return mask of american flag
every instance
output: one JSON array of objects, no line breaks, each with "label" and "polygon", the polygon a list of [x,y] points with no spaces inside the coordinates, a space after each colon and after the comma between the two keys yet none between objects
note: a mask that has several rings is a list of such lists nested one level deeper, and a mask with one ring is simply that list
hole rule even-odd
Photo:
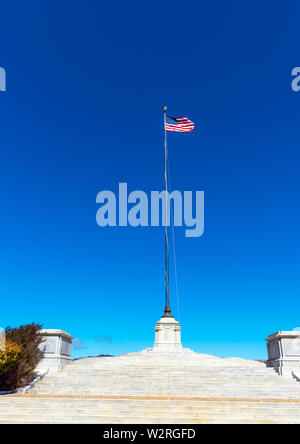
[{"label": "american flag", "polygon": [[185,117],[172,117],[166,116],[165,129],[166,131],[175,132],[189,132],[194,130],[194,124],[192,121]]}]

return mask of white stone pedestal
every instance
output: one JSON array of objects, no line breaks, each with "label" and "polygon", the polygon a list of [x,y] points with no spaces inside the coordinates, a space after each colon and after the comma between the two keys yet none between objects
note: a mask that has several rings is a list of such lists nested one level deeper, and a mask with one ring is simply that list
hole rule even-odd
[{"label": "white stone pedestal", "polygon": [[153,351],[177,351],[182,350],[181,337],[181,329],[178,321],[177,321],[172,317],[163,317],[156,323],[155,332],[155,341]]},{"label": "white stone pedestal", "polygon": [[43,372],[47,370],[51,372],[55,372],[60,371],[62,367],[72,362],[71,354],[72,340],[73,339],[71,335],[61,330],[51,329],[44,330],[39,333],[43,336],[43,341],[40,346],[41,349],[44,353],[44,357],[40,362],[37,367],[37,371]]},{"label": "white stone pedestal", "polygon": [[296,376],[300,374],[300,331],[280,331],[268,336],[266,340],[267,341],[268,357],[267,366],[272,367],[281,375],[286,376],[290,376],[293,374]]}]

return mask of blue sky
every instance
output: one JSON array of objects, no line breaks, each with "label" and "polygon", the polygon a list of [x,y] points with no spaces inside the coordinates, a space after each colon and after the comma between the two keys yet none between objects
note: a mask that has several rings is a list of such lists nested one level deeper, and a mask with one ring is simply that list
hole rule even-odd
[{"label": "blue sky", "polygon": [[[162,105],[169,104],[169,115],[185,115],[196,123],[192,134],[169,134],[169,150],[172,187],[179,190],[203,190],[205,194],[205,234],[199,238],[185,238],[183,228],[175,228],[180,315],[183,344],[199,352],[250,358],[266,358],[265,336],[279,330],[290,330],[300,325],[299,188],[300,142],[299,119],[300,94],[291,90],[291,68],[300,65],[298,35],[300,6],[295,0],[284,4],[268,1],[188,2],[144,2],[12,1],[1,6],[1,40],[0,65],[7,71],[7,92],[0,92],[0,132],[1,247],[0,264],[1,326],[14,326],[35,321],[47,328],[63,329],[79,339],[73,357],[105,353],[116,354],[139,350],[151,346],[154,340],[154,325],[163,312],[164,292],[164,240],[162,228],[101,228],[95,223],[97,193],[105,189],[117,191],[119,182],[127,182],[129,190],[163,190],[163,154]],[[171,263],[171,304],[174,314],[178,319],[173,267]]]}]

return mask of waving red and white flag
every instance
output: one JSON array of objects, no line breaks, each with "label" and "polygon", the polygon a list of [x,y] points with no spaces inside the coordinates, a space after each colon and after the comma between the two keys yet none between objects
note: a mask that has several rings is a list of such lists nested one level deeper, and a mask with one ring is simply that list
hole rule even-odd
[{"label": "waving red and white flag", "polygon": [[194,124],[192,121],[185,117],[172,117],[166,116],[165,126],[165,130],[171,132],[189,132],[194,130]]}]

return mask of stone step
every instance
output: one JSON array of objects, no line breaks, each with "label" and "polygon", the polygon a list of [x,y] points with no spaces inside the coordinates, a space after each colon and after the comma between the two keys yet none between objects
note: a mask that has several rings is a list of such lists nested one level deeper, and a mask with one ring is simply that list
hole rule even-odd
[{"label": "stone step", "polygon": [[246,373],[254,371],[258,372],[267,373],[275,373],[273,367],[267,367],[263,365],[257,367],[233,366],[228,365],[228,366],[205,365],[201,362],[191,365],[190,362],[178,362],[175,364],[170,364],[166,362],[161,363],[157,362],[153,364],[149,364],[144,361],[137,362],[131,361],[126,363],[119,360],[117,360],[109,365],[101,360],[96,364],[87,363],[84,365],[78,366],[73,360],[70,364],[63,368],[64,372],[68,371],[71,367],[79,371],[84,371],[85,370],[92,371],[100,369],[107,369],[105,370],[120,368],[124,368],[131,369],[135,368],[139,371],[139,366],[145,368],[149,369],[149,371],[156,371],[159,369],[172,369],[176,370],[184,368],[184,369],[188,369],[191,371],[197,371],[208,372],[213,369],[220,372],[238,371],[242,371]]},{"label": "stone step", "polygon": [[[207,387],[208,383],[215,386],[237,386],[236,381],[217,380],[205,381],[198,380],[194,381],[178,381],[170,379],[162,380],[153,380],[149,379],[139,380],[134,380],[126,379],[119,381],[110,378],[110,384],[117,386],[124,386],[124,383],[132,385],[142,386],[146,383],[149,385],[174,385],[180,387],[184,387],[193,386],[201,388],[202,387]],[[239,381],[239,386],[248,387],[262,387],[279,388],[283,387],[290,389],[292,388],[299,392],[300,390],[300,385],[295,380],[295,383],[289,383],[285,384],[280,381],[275,383],[271,381],[262,381]],[[88,385],[88,381],[76,381],[72,380],[60,381],[48,381],[46,380],[39,383],[39,387],[47,386],[48,387],[64,387],[70,384],[83,387]],[[93,379],[93,387],[107,387],[107,380],[103,380]]]},{"label": "stone step", "polygon": [[193,377],[189,375],[182,375],[178,376],[165,374],[154,378],[150,375],[146,374],[142,376],[128,375],[122,375],[118,376],[114,375],[107,376],[99,374],[94,376],[89,375],[78,377],[79,376],[74,377],[70,373],[70,375],[62,377],[54,378],[47,378],[47,376],[41,381],[42,383],[46,381],[53,383],[64,383],[72,378],[75,382],[82,382],[88,380],[88,378],[92,378],[96,381],[103,381],[108,379],[118,382],[122,382],[125,380],[131,379],[135,381],[142,381],[146,380],[157,381],[157,382],[162,381],[184,382],[188,382],[192,383],[196,381],[205,382],[209,381],[216,382],[220,381],[231,382],[238,381],[242,383],[256,383],[260,381],[264,383],[282,384],[284,380],[286,385],[294,386],[300,388],[300,384],[297,384],[297,382],[291,378],[292,379],[286,379],[279,377],[275,379],[270,378],[258,377],[230,378],[214,376],[204,378],[200,376]]},{"label": "stone step", "polygon": [[146,367],[143,367],[137,371],[136,367],[131,368],[122,366],[120,367],[113,367],[110,369],[105,368],[93,369],[95,370],[87,369],[81,369],[75,368],[70,364],[69,366],[64,368],[60,374],[61,376],[66,375],[72,373],[79,375],[96,375],[100,373],[107,375],[114,374],[124,373],[136,375],[143,375],[147,370],[147,374],[156,375],[167,373],[178,374],[187,374],[203,376],[210,376],[213,374],[232,377],[234,375],[239,375],[242,377],[246,376],[250,377],[253,375],[270,377],[271,376],[279,376],[273,370],[269,372],[265,371],[256,372],[256,369],[246,372],[243,370],[236,370],[230,369],[227,371],[214,368],[207,371],[203,371],[203,369],[198,369],[192,371],[190,367],[182,368],[180,370],[176,369],[168,368],[164,367],[153,369],[153,370]]},{"label": "stone step", "polygon": [[[132,389],[138,389],[149,390],[160,387],[174,389],[175,391],[192,389],[197,390],[224,390],[229,389],[234,391],[257,390],[287,391],[299,394],[299,389],[282,385],[283,386],[275,386],[264,384],[262,385],[258,384],[249,385],[247,384],[243,385],[227,384],[223,383],[215,384],[198,384],[184,385],[168,383],[169,382],[161,383],[154,383],[145,381],[145,384],[127,383],[116,385],[118,384],[98,384],[94,383],[86,384],[76,384],[72,383],[61,385],[57,384],[50,385],[46,384],[40,385],[36,385],[33,390],[46,389],[62,390],[67,388],[78,390],[83,389],[94,390],[117,391],[121,389],[125,390]],[[64,395],[64,392],[59,393]]]},{"label": "stone step", "polygon": [[295,392],[299,393],[299,388],[291,386],[282,385],[260,384],[240,384],[226,383],[218,382],[220,383],[195,384],[178,384],[167,381],[160,382],[152,381],[144,381],[144,383],[139,383],[126,381],[122,384],[113,384],[111,383],[108,385],[106,380],[106,384],[95,383],[94,381],[90,381],[84,384],[76,384],[72,381],[70,381],[69,384],[46,384],[36,385],[35,388],[57,388],[57,389],[69,387],[78,388],[89,388],[110,389],[115,390],[118,388],[141,387],[146,389],[152,387],[173,387],[176,389],[184,389],[193,388],[197,389],[214,388],[216,389],[227,388],[238,390],[239,388],[243,389],[252,389],[256,388],[261,389],[265,388],[269,389],[280,390],[284,389]]},{"label": "stone step", "polygon": [[266,384],[261,385],[257,384],[250,385],[248,384],[240,385],[220,383],[216,384],[200,384],[182,385],[168,382],[162,383],[145,382],[145,384],[139,384],[135,383],[129,384],[112,384],[108,386],[107,384],[73,384],[65,385],[55,384],[51,385],[49,384],[38,385],[35,389],[44,388],[58,390],[68,388],[66,387],[73,388],[77,390],[82,389],[93,389],[117,391],[119,389],[123,389],[127,390],[130,388],[134,388],[138,389],[141,388],[146,390],[157,387],[168,387],[175,390],[186,390],[193,389],[198,390],[213,389],[217,390],[228,389],[236,391],[240,390],[249,390],[253,389],[262,390],[279,390],[291,391],[299,394],[299,389],[297,388],[286,386],[274,386]]},{"label": "stone step", "polygon": [[[288,392],[294,394],[294,395],[299,394],[299,390],[295,390],[283,387],[261,386],[249,386],[241,387],[243,386],[226,385],[224,384],[207,386],[207,385],[200,386],[196,385],[192,386],[183,386],[168,384],[150,384],[146,386],[134,384],[126,386],[122,385],[113,387],[114,386],[99,386],[95,384],[89,386],[85,385],[79,386],[71,385],[68,387],[64,386],[52,386],[44,385],[32,389],[32,393],[43,389],[52,390],[59,392],[61,390],[75,390],[79,395],[82,390],[87,391],[99,391],[103,390],[106,392],[113,392],[133,390],[137,391],[139,390],[143,390],[147,391],[155,389],[159,390],[161,388],[180,392],[185,391],[194,390],[198,392],[205,391],[217,391],[232,390],[233,392],[246,391],[271,391]],[[63,391],[56,394],[65,394]]]},{"label": "stone step", "polygon": [[[130,382],[130,385],[142,385],[145,383],[153,385],[166,384],[180,386],[191,386],[196,385],[200,387],[206,387],[208,382],[212,385],[225,385],[232,386],[237,385],[235,381],[217,380],[213,380],[215,379],[204,381],[200,380],[190,381],[182,381],[169,379],[159,380],[154,380],[146,378],[142,380],[133,380],[129,378],[124,378],[124,380],[114,380],[113,378],[109,380],[112,386],[112,382],[115,382],[116,385],[123,385]],[[87,386],[89,381],[93,381],[93,385],[103,386],[103,387],[107,386],[107,380],[96,379],[83,381],[84,380],[78,381],[72,379],[64,381],[50,381],[46,380],[39,383],[39,386],[47,385],[48,387],[55,386],[55,387],[59,386],[63,387],[67,384],[78,384],[78,386]],[[300,386],[297,382],[284,384],[282,381],[275,382],[269,381],[263,381],[259,380],[257,381],[237,381],[242,385],[246,387],[257,386],[267,386],[277,388],[283,387],[290,388],[300,391]]]},{"label": "stone step", "polygon": [[198,397],[203,397],[202,393],[221,393],[226,392],[234,394],[243,393],[247,393],[251,396],[251,393],[268,393],[273,394],[277,393],[282,394],[288,394],[295,398],[296,397],[300,397],[299,392],[295,392],[290,390],[260,388],[256,387],[251,389],[252,388],[232,387],[205,387],[201,388],[193,387],[189,388],[185,387],[172,387],[161,385],[157,386],[141,387],[132,386],[115,388],[111,387],[102,388],[92,387],[62,387],[61,390],[57,387],[52,389],[47,387],[34,389],[29,392],[31,393],[38,394],[47,391],[49,395],[68,394],[67,392],[74,392],[80,395],[89,394],[101,395],[102,393],[105,395],[110,394],[110,395],[123,393],[128,395],[132,394],[134,396],[139,392],[141,397],[144,391],[149,396],[149,392],[153,392],[153,396],[157,396],[156,392],[165,391],[169,396],[171,392],[176,393],[176,396],[185,396],[185,394],[190,393]]},{"label": "stone step", "polygon": [[124,378],[145,379],[150,379],[157,380],[170,378],[176,380],[182,379],[186,380],[190,379],[191,381],[199,379],[204,381],[207,380],[242,380],[240,381],[246,380],[253,381],[257,380],[268,381],[278,381],[285,380],[290,382],[294,380],[292,379],[274,375],[258,375],[254,374],[250,375],[223,375],[214,373],[207,375],[196,374],[194,375],[187,372],[180,373],[164,372],[153,374],[146,371],[140,374],[132,373],[127,373],[124,370],[116,373],[112,372],[106,374],[100,371],[94,374],[77,374],[76,372],[54,376],[44,376],[49,380],[54,380],[60,381],[68,380],[71,376],[79,380],[85,378],[107,378],[119,380]]},{"label": "stone step", "polygon": [[[22,397],[0,397],[0,423],[110,423],[129,424],[140,423],[202,423],[227,424],[250,423],[300,423],[300,403],[287,401],[300,400],[300,385],[297,381],[280,377],[270,368],[259,362],[234,359],[221,359],[190,353],[159,354],[143,353],[113,358],[83,358],[68,365],[58,374],[48,374],[31,389],[29,395]],[[86,395],[91,396],[97,395],[114,396],[167,396],[171,399],[97,399],[79,398]],[[30,397],[30,394],[59,396],[56,398]],[[207,397],[211,400],[194,400],[187,397]],[[219,398],[241,398],[244,400],[226,401]],[[62,398],[61,395],[72,395],[72,398]],[[172,396],[185,397],[185,399],[173,399]],[[260,402],[253,401],[253,398],[264,400]],[[278,402],[273,401],[278,398]]]},{"label": "stone step", "polygon": [[[231,406],[218,406],[220,405],[204,406],[200,405],[193,408],[189,407],[168,408],[168,411],[160,410],[160,416],[165,417],[181,415],[180,416],[186,415],[193,416],[205,413],[210,414],[231,414],[235,409]],[[13,405],[11,408],[6,407],[5,412],[0,412],[0,419],[7,415],[15,415],[24,417],[34,415],[52,415],[53,413],[49,411],[49,407],[39,407],[25,406],[13,409]],[[96,408],[88,407],[83,408],[79,407],[78,408],[72,407],[72,414],[91,415],[115,414],[117,409],[114,406],[100,406]],[[118,414],[135,415],[142,412],[153,415],[157,414],[159,409],[153,406],[133,407],[129,405],[127,406],[119,406],[117,410]],[[287,415],[300,419],[300,409],[280,408],[272,406],[272,415]],[[251,408],[249,407],[244,409],[244,413],[251,414],[265,414],[268,409],[255,406]],[[55,409],[55,415],[65,415],[66,410],[66,406],[57,405]],[[239,413],[243,412],[243,408],[239,407]],[[24,407],[26,407],[26,411],[24,413]]]},{"label": "stone step", "polygon": [[[216,421],[221,422],[226,419],[235,420],[239,420],[243,419],[254,420],[258,419],[261,420],[277,422],[281,422],[281,420],[290,421],[296,423],[300,423],[300,417],[295,417],[287,418],[280,415],[272,415],[271,419],[268,415],[248,414],[243,415],[239,413],[235,415],[232,412],[227,415],[224,413],[212,416],[205,413],[193,416],[194,415],[178,415],[175,417],[164,415],[155,416],[160,420],[161,423],[169,423],[170,420],[180,420],[180,422],[189,421],[193,422],[199,420],[206,420],[210,419]],[[29,416],[24,416],[22,422],[26,421],[29,422],[36,420],[40,421],[49,422],[61,421],[64,416],[66,421],[82,422],[84,421],[108,423],[112,422],[119,423],[126,418],[126,422],[130,424],[135,422],[136,418],[141,417],[145,418],[145,423],[147,423],[148,414],[140,415],[130,415],[122,414],[118,415],[112,414],[105,414],[101,415],[44,415],[45,416],[38,415],[37,419]],[[0,419],[0,424],[4,421],[16,421],[20,420],[20,416],[16,415],[3,415]]]},{"label": "stone step", "polygon": [[[1,421],[1,424],[71,424],[139,424],[166,424],[158,417],[150,420],[146,417],[138,417],[133,420],[129,418],[121,418],[121,419],[112,417],[108,418],[105,417],[100,420],[80,420],[80,418],[72,421],[64,420],[55,420],[57,421],[45,420],[40,421],[37,419],[31,419],[27,421],[18,420],[10,421],[12,420]],[[282,419],[275,421],[264,419],[266,420],[255,418],[257,419],[230,419],[218,418],[212,419],[210,418],[202,419],[188,420],[177,420],[173,419],[168,421],[168,424],[299,424],[299,421],[289,421]]]},{"label": "stone step", "polygon": [[9,423],[121,423],[127,424],[144,423],[211,423],[219,424],[230,423],[291,423],[300,424],[300,403],[276,402],[218,401],[168,400],[152,400],[88,399],[32,398],[27,397],[0,397],[0,424]]},{"label": "stone step", "polygon": [[138,397],[136,398],[105,398],[93,397],[89,398],[81,397],[67,397],[54,395],[53,397],[27,394],[25,395],[12,395],[0,396],[0,406],[10,406],[27,405],[30,403],[34,405],[53,405],[62,404],[68,406],[72,406],[77,404],[84,405],[98,405],[98,403],[112,405],[128,404],[138,406],[148,404],[146,405],[160,406],[172,404],[172,406],[182,405],[195,406],[203,405],[208,406],[212,405],[215,402],[222,405],[240,405],[248,408],[252,405],[267,406],[276,406],[281,407],[288,406],[293,407],[298,405],[300,409],[300,399],[296,400],[277,401],[272,400],[260,401],[244,399],[243,400],[231,398],[215,398],[170,398],[166,399],[161,397],[151,398]]},{"label": "stone step", "polygon": [[[203,381],[199,380],[193,381],[175,381],[171,379],[161,380],[150,380],[152,379],[135,380],[129,379],[119,380],[110,379],[110,385],[121,386],[135,385],[139,386],[160,385],[173,385],[177,387],[193,386],[202,387],[207,387],[209,384],[213,386],[237,386],[236,381],[213,380]],[[83,387],[89,385],[89,382],[93,382],[93,386],[103,387],[107,387],[107,380],[100,380],[96,379],[84,381],[75,381],[72,378],[68,381],[59,381],[55,382],[45,380],[44,382],[39,383],[39,387],[45,386],[50,387],[64,387],[67,385],[77,385]],[[239,381],[239,386],[246,387],[268,387],[293,389],[299,392],[300,390],[299,384],[295,381],[295,384],[285,384],[281,382],[275,383],[271,381],[262,381]]]},{"label": "stone step", "polygon": [[[54,417],[68,414],[67,415],[69,418],[71,415],[80,416],[95,416],[99,415],[112,416],[110,415],[119,416],[134,416],[138,414],[149,414],[152,416],[159,413],[160,417],[185,416],[194,417],[204,414],[202,413],[213,414],[233,414],[236,410],[232,406],[227,409],[216,406],[198,408],[193,410],[186,408],[184,411],[183,409],[171,410],[166,411],[159,408],[150,407],[148,408],[131,409],[129,405],[128,407],[109,409],[109,408],[93,410],[85,409],[72,409],[72,411],[67,413],[64,408],[54,410],[50,411],[45,408],[42,410],[38,408],[32,409],[28,408],[22,415],[24,417],[33,415]],[[300,419],[300,411],[284,410],[275,410],[272,406],[272,416],[282,416],[282,414],[291,414],[291,417]],[[253,408],[253,410],[247,409],[242,410],[239,406],[238,411],[239,414],[245,414],[249,416],[258,414],[267,415],[268,409],[263,410],[261,409]],[[19,411],[8,411],[0,413],[0,419],[6,416],[14,417],[12,416],[20,417],[21,408]]]},{"label": "stone step", "polygon": [[225,422],[239,423],[241,421],[250,421],[254,423],[262,422],[263,423],[291,423],[300,424],[300,418],[294,417],[286,419],[288,418],[282,415],[252,415],[239,413],[233,414],[232,412],[227,415],[223,413],[213,416],[204,413],[195,418],[189,415],[183,416],[178,415],[175,417],[169,416],[164,418],[160,415],[149,418],[148,414],[133,416],[123,415],[89,415],[85,416],[81,415],[66,415],[62,416],[46,415],[43,417],[39,416],[35,418],[29,415],[21,419],[20,416],[14,415],[6,415],[0,418],[0,425],[5,422],[14,423],[92,423],[119,423],[133,424],[141,422],[142,423],[193,423],[212,423],[221,424]]},{"label": "stone step", "polygon": [[140,396],[145,395],[188,396],[252,398],[275,398],[300,399],[300,384],[292,378],[288,380],[277,375],[272,368],[268,368],[261,363],[236,359],[228,359],[224,360],[202,355],[187,353],[166,355],[151,353],[136,354],[113,358],[87,358],[74,361],[63,369],[61,373],[46,375],[30,392],[34,394],[98,395],[117,396],[131,395]]},{"label": "stone step", "polygon": [[[147,380],[144,384],[125,384],[106,386],[108,385],[94,384],[87,384],[83,385],[69,384],[69,386],[63,385],[50,385],[46,384],[38,386],[32,390],[44,389],[62,390],[67,388],[71,388],[77,390],[81,389],[113,391],[133,389],[140,390],[138,389],[149,390],[161,387],[176,391],[189,390],[191,389],[200,391],[203,390],[231,390],[235,391],[242,390],[262,390],[287,391],[299,394],[299,390],[295,389],[292,387],[286,387],[266,385],[241,385],[237,386],[233,384],[206,384],[202,385],[198,384],[190,385],[183,385],[167,383],[152,383],[146,384]],[[64,394],[62,391],[60,394]]]},{"label": "stone step", "polygon": [[[229,393],[221,393],[223,394],[215,393],[206,393],[202,395],[205,397],[212,397],[219,398],[217,397],[230,398],[247,398],[251,399],[255,398],[260,399],[288,399],[292,400],[294,399],[298,401],[299,397],[295,397],[289,396],[288,398],[285,396],[280,396],[279,394],[275,394],[272,396],[268,396],[267,394],[255,393],[248,394],[244,393],[239,393],[232,396],[232,394],[228,392]],[[117,395],[115,393],[111,396],[121,396],[119,397],[129,395],[125,393],[121,393]],[[174,393],[169,393],[168,396],[172,397],[177,396],[181,396]],[[93,393],[82,393],[81,396],[88,395],[93,395]],[[78,395],[74,392],[70,392],[65,395]],[[165,395],[165,393],[156,392],[157,396],[161,395]],[[186,395],[191,397],[193,396],[192,392]],[[152,396],[153,394],[151,391],[147,396]],[[141,396],[137,392],[137,394],[133,396]],[[108,392],[107,396],[111,395]],[[49,393],[45,393],[46,396]],[[146,396],[145,393],[142,394]]]},{"label": "stone step", "polygon": [[[58,379],[63,379],[68,377],[71,375],[75,375],[79,378],[88,376],[89,377],[96,377],[100,376],[105,377],[118,377],[118,375],[122,376],[141,377],[145,377],[146,374],[152,377],[164,377],[170,375],[174,377],[189,377],[193,378],[197,377],[202,378],[209,378],[213,377],[218,378],[231,378],[236,377],[241,379],[248,378],[258,378],[273,379],[275,380],[281,378],[281,377],[275,374],[267,375],[261,375],[254,373],[249,375],[237,374],[223,374],[214,372],[207,374],[184,372],[177,373],[169,371],[169,372],[164,371],[155,373],[148,372],[145,368],[141,373],[131,372],[127,372],[123,369],[119,371],[112,371],[107,373],[100,370],[96,372],[90,373],[78,373],[74,370],[71,372],[58,374],[56,377]],[[49,378],[54,379],[55,375],[48,375]]]},{"label": "stone step", "polygon": [[243,381],[255,382],[260,381],[265,382],[269,381],[274,383],[279,382],[297,386],[300,384],[296,384],[294,379],[290,378],[284,378],[280,376],[270,377],[251,376],[249,377],[224,377],[216,375],[212,375],[204,377],[185,374],[180,375],[166,374],[161,374],[153,377],[146,372],[142,375],[131,375],[126,373],[122,374],[114,375],[115,374],[105,375],[99,373],[95,375],[85,375],[85,379],[83,379],[77,375],[70,374],[56,377],[46,375],[42,381],[60,382],[61,380],[62,383],[70,379],[71,376],[74,380],[80,382],[84,382],[88,378],[92,378],[96,380],[103,380],[108,378],[111,380],[117,380],[115,381],[131,378],[135,380],[140,380],[149,379],[157,381],[163,380],[161,381],[169,380],[180,381],[180,380],[193,382],[194,381],[234,381],[238,380],[242,382]]},{"label": "stone step", "polygon": [[[46,388],[44,389],[62,390],[67,388],[71,388],[77,390],[81,389],[113,391],[133,389],[140,390],[138,389],[149,390],[161,387],[176,391],[189,390],[191,389],[200,391],[203,390],[231,390],[235,391],[244,390],[260,390],[287,391],[299,394],[299,390],[296,389],[295,391],[293,387],[276,387],[269,385],[241,385],[237,386],[233,384],[222,384],[188,385],[184,385],[165,383],[156,384],[152,383],[146,384],[134,384],[112,385],[110,386],[98,384],[89,384],[81,385],[71,384],[67,387],[66,385],[49,385],[45,384],[40,386],[36,386],[35,390]],[[60,392],[59,394],[64,394],[64,392]]]}]

